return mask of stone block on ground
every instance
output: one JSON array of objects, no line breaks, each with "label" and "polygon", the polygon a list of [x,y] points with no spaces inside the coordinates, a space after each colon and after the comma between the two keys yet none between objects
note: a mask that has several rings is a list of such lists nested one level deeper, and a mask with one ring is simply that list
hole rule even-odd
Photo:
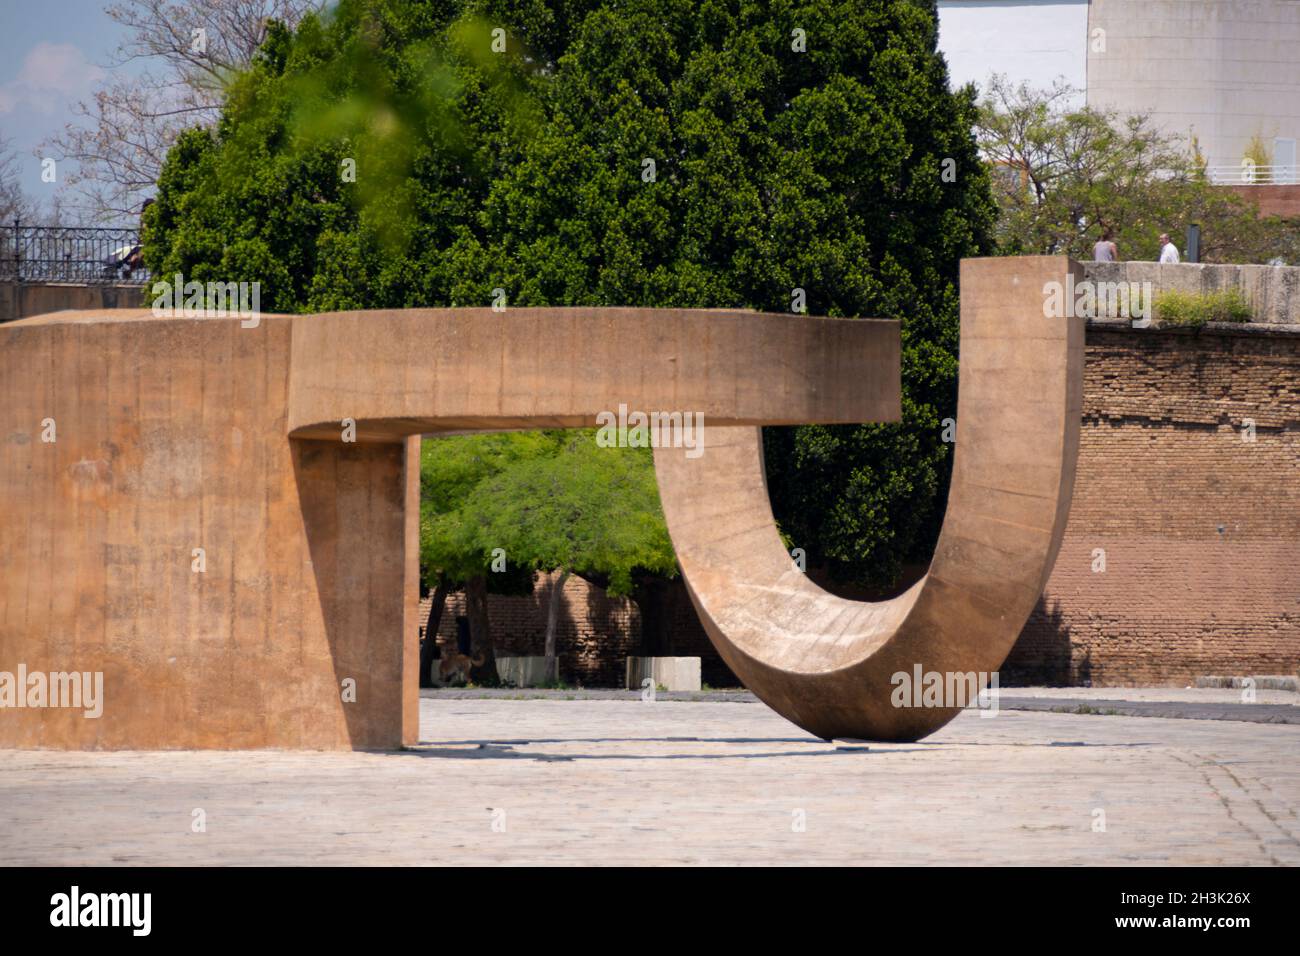
[{"label": "stone block on ground", "polygon": [[627,662],[627,688],[640,689],[646,677],[652,679],[655,687],[671,691],[701,691],[701,657],[628,657]]},{"label": "stone block on ground", "polygon": [[517,687],[535,687],[543,685],[546,681],[546,658],[542,656],[496,656],[497,672],[503,684],[507,684]]}]

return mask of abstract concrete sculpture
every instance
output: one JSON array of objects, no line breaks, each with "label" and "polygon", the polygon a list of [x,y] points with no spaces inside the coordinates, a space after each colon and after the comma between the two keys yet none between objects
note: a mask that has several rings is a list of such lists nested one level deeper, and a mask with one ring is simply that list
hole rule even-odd
[{"label": "abstract concrete sculpture", "polygon": [[[1018,633],[1051,567],[1068,508],[1078,421],[1082,336],[1077,321],[1043,318],[1041,288],[1075,268],[1063,259],[1003,259],[963,263],[962,367],[956,472],[939,554],[928,578],[897,600],[876,605],[836,601],[798,576],[775,533],[764,489],[756,425],[897,420],[899,412],[899,326],[892,321],[819,319],[725,311],[606,309],[413,310],[263,318],[252,328],[238,318],[156,318],[144,309],[61,313],[0,325],[0,748],[390,748],[417,742],[418,435],[483,430],[594,426],[598,413],[619,407],[704,414],[707,451],[698,459],[656,451],[665,511],[694,599],[719,650],[745,682],[781,713],[820,735],[914,737],[940,725],[951,713],[890,713],[887,671],[920,662],[930,669],[996,668]],[[92,718],[48,683],[39,699],[14,695],[19,668],[27,674],[103,674],[102,714]]]},{"label": "abstract concrete sculpture", "polygon": [[707,428],[705,455],[694,461],[657,449],[656,469],[668,527],[694,604],[715,647],[747,688],[788,719],[820,737],[915,741],[953,719],[960,707],[894,707],[894,674],[977,675],[997,672],[1047,583],[1064,533],[1072,491],[1081,417],[1084,319],[1044,318],[1044,285],[1064,281],[1068,267],[1080,281],[1081,269],[1058,258],[964,260],[961,275],[961,359],[955,460],[945,520],[929,573],[899,597],[883,602],[852,602],[824,592],[794,565],[777,532],[767,494],[758,428]]}]

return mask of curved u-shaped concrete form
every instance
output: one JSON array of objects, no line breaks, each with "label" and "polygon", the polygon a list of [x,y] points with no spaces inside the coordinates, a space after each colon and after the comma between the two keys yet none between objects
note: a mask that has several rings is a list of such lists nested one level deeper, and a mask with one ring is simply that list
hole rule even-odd
[{"label": "curved u-shaped concrete form", "polygon": [[1067,278],[1064,258],[972,261],[963,265],[963,365],[957,472],[939,557],[925,585],[884,606],[837,604],[790,574],[767,510],[755,425],[898,420],[899,325],[889,321],[820,319],[730,311],[606,309],[414,310],[259,318],[156,317],[144,310],[56,313],[0,327],[0,747],[105,748],[394,748],[418,740],[418,550],[419,434],[594,425],[601,411],[702,412],[710,441],[698,462],[658,457],[668,521],[705,621],[731,666],[776,708],[817,733],[915,737],[936,721],[882,711],[880,668],[914,659],[932,667],[999,663],[1045,580],[1068,503],[1078,411],[1079,324],[1042,318],[1042,284]]},{"label": "curved u-shaped concrete form", "polygon": [[[969,675],[982,682],[1003,663],[1047,581],[1064,533],[1072,491],[1081,417],[1084,319],[1044,317],[1045,283],[1059,282],[1062,301],[1068,293],[1067,270],[1080,282],[1083,270],[1054,257],[963,261],[961,283],[961,361],[955,461],[945,520],[932,564],[923,579],[891,601],[863,602],[841,599],[822,590],[797,569],[778,535],[767,494],[759,428],[708,428],[705,455],[692,460],[670,450],[655,451],[656,469],[668,527],[695,606],[716,648],[747,688],[792,722],[823,738],[916,740],[954,718],[953,688],[969,694]],[[934,674],[944,683],[943,706],[915,706],[925,701],[917,676]]]}]

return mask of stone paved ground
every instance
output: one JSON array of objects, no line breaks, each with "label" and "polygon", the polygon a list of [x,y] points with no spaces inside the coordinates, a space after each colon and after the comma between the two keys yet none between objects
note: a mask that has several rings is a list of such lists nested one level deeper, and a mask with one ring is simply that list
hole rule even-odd
[{"label": "stone paved ground", "polygon": [[[1244,703],[1242,690],[1194,688],[1012,688],[1001,689],[999,700],[1001,709],[1066,713],[1300,724],[1300,696],[1293,692],[1258,690],[1252,703]],[[420,694],[429,699],[455,699],[640,700],[640,691],[608,689],[514,689],[468,687],[425,689]],[[757,703],[753,694],[743,689],[713,689],[700,692],[657,692],[656,699],[662,701]]]},{"label": "stone paved ground", "polygon": [[[398,754],[270,752],[74,753],[0,751],[0,862],[7,864],[162,863],[321,864],[539,863],[1158,864],[1300,864],[1300,725],[1004,711],[990,720],[969,712],[921,744],[838,746],[811,738],[759,704],[443,697],[422,699],[422,745]],[[193,809],[206,812],[207,833],[191,833]],[[1097,811],[1104,811],[1105,832],[1093,832]]]},{"label": "stone paved ground", "polygon": [[[1239,703],[1243,701],[1242,690],[1225,688],[1143,687],[1139,688],[1013,687],[1000,688],[1001,695],[1021,698],[1084,699],[1106,699],[1132,702]],[[421,689],[421,695],[428,698],[583,699],[639,700],[641,691],[603,688],[577,688],[562,690],[527,688],[448,687]],[[729,702],[754,702],[753,694],[742,688],[715,688],[697,692],[656,692],[660,699]],[[1290,691],[1272,690],[1256,690],[1256,703],[1300,705],[1300,695]]]},{"label": "stone paved ground", "polygon": [[1221,720],[1272,723],[1300,724],[1300,707],[1292,703],[1225,703],[1190,701],[1133,701],[1111,698],[1087,698],[1009,697],[1004,695],[999,698],[999,706],[1006,710],[1037,711],[1077,714],[1090,714],[1211,720]]},{"label": "stone paved ground", "polygon": [[[1076,699],[1107,699],[1134,702],[1161,702],[1234,704],[1243,702],[1242,689],[1221,688],[1163,687],[1118,688],[1052,687],[1002,687],[1001,692],[1004,696]],[[1300,705],[1300,695],[1290,691],[1259,689],[1255,691],[1256,703]]]}]

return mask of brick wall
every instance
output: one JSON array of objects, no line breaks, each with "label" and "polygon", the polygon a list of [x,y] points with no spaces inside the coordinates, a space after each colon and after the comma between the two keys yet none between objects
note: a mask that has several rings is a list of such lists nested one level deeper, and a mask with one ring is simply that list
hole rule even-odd
[{"label": "brick wall", "polygon": [[[1073,503],[1063,547],[1043,597],[1003,670],[1004,681],[1105,685],[1186,684],[1199,675],[1296,673],[1300,665],[1300,336],[1251,331],[1186,333],[1088,330],[1081,450]],[[1242,441],[1246,419],[1255,421],[1255,442]],[[1104,550],[1105,572],[1093,571],[1096,549]]]}]

